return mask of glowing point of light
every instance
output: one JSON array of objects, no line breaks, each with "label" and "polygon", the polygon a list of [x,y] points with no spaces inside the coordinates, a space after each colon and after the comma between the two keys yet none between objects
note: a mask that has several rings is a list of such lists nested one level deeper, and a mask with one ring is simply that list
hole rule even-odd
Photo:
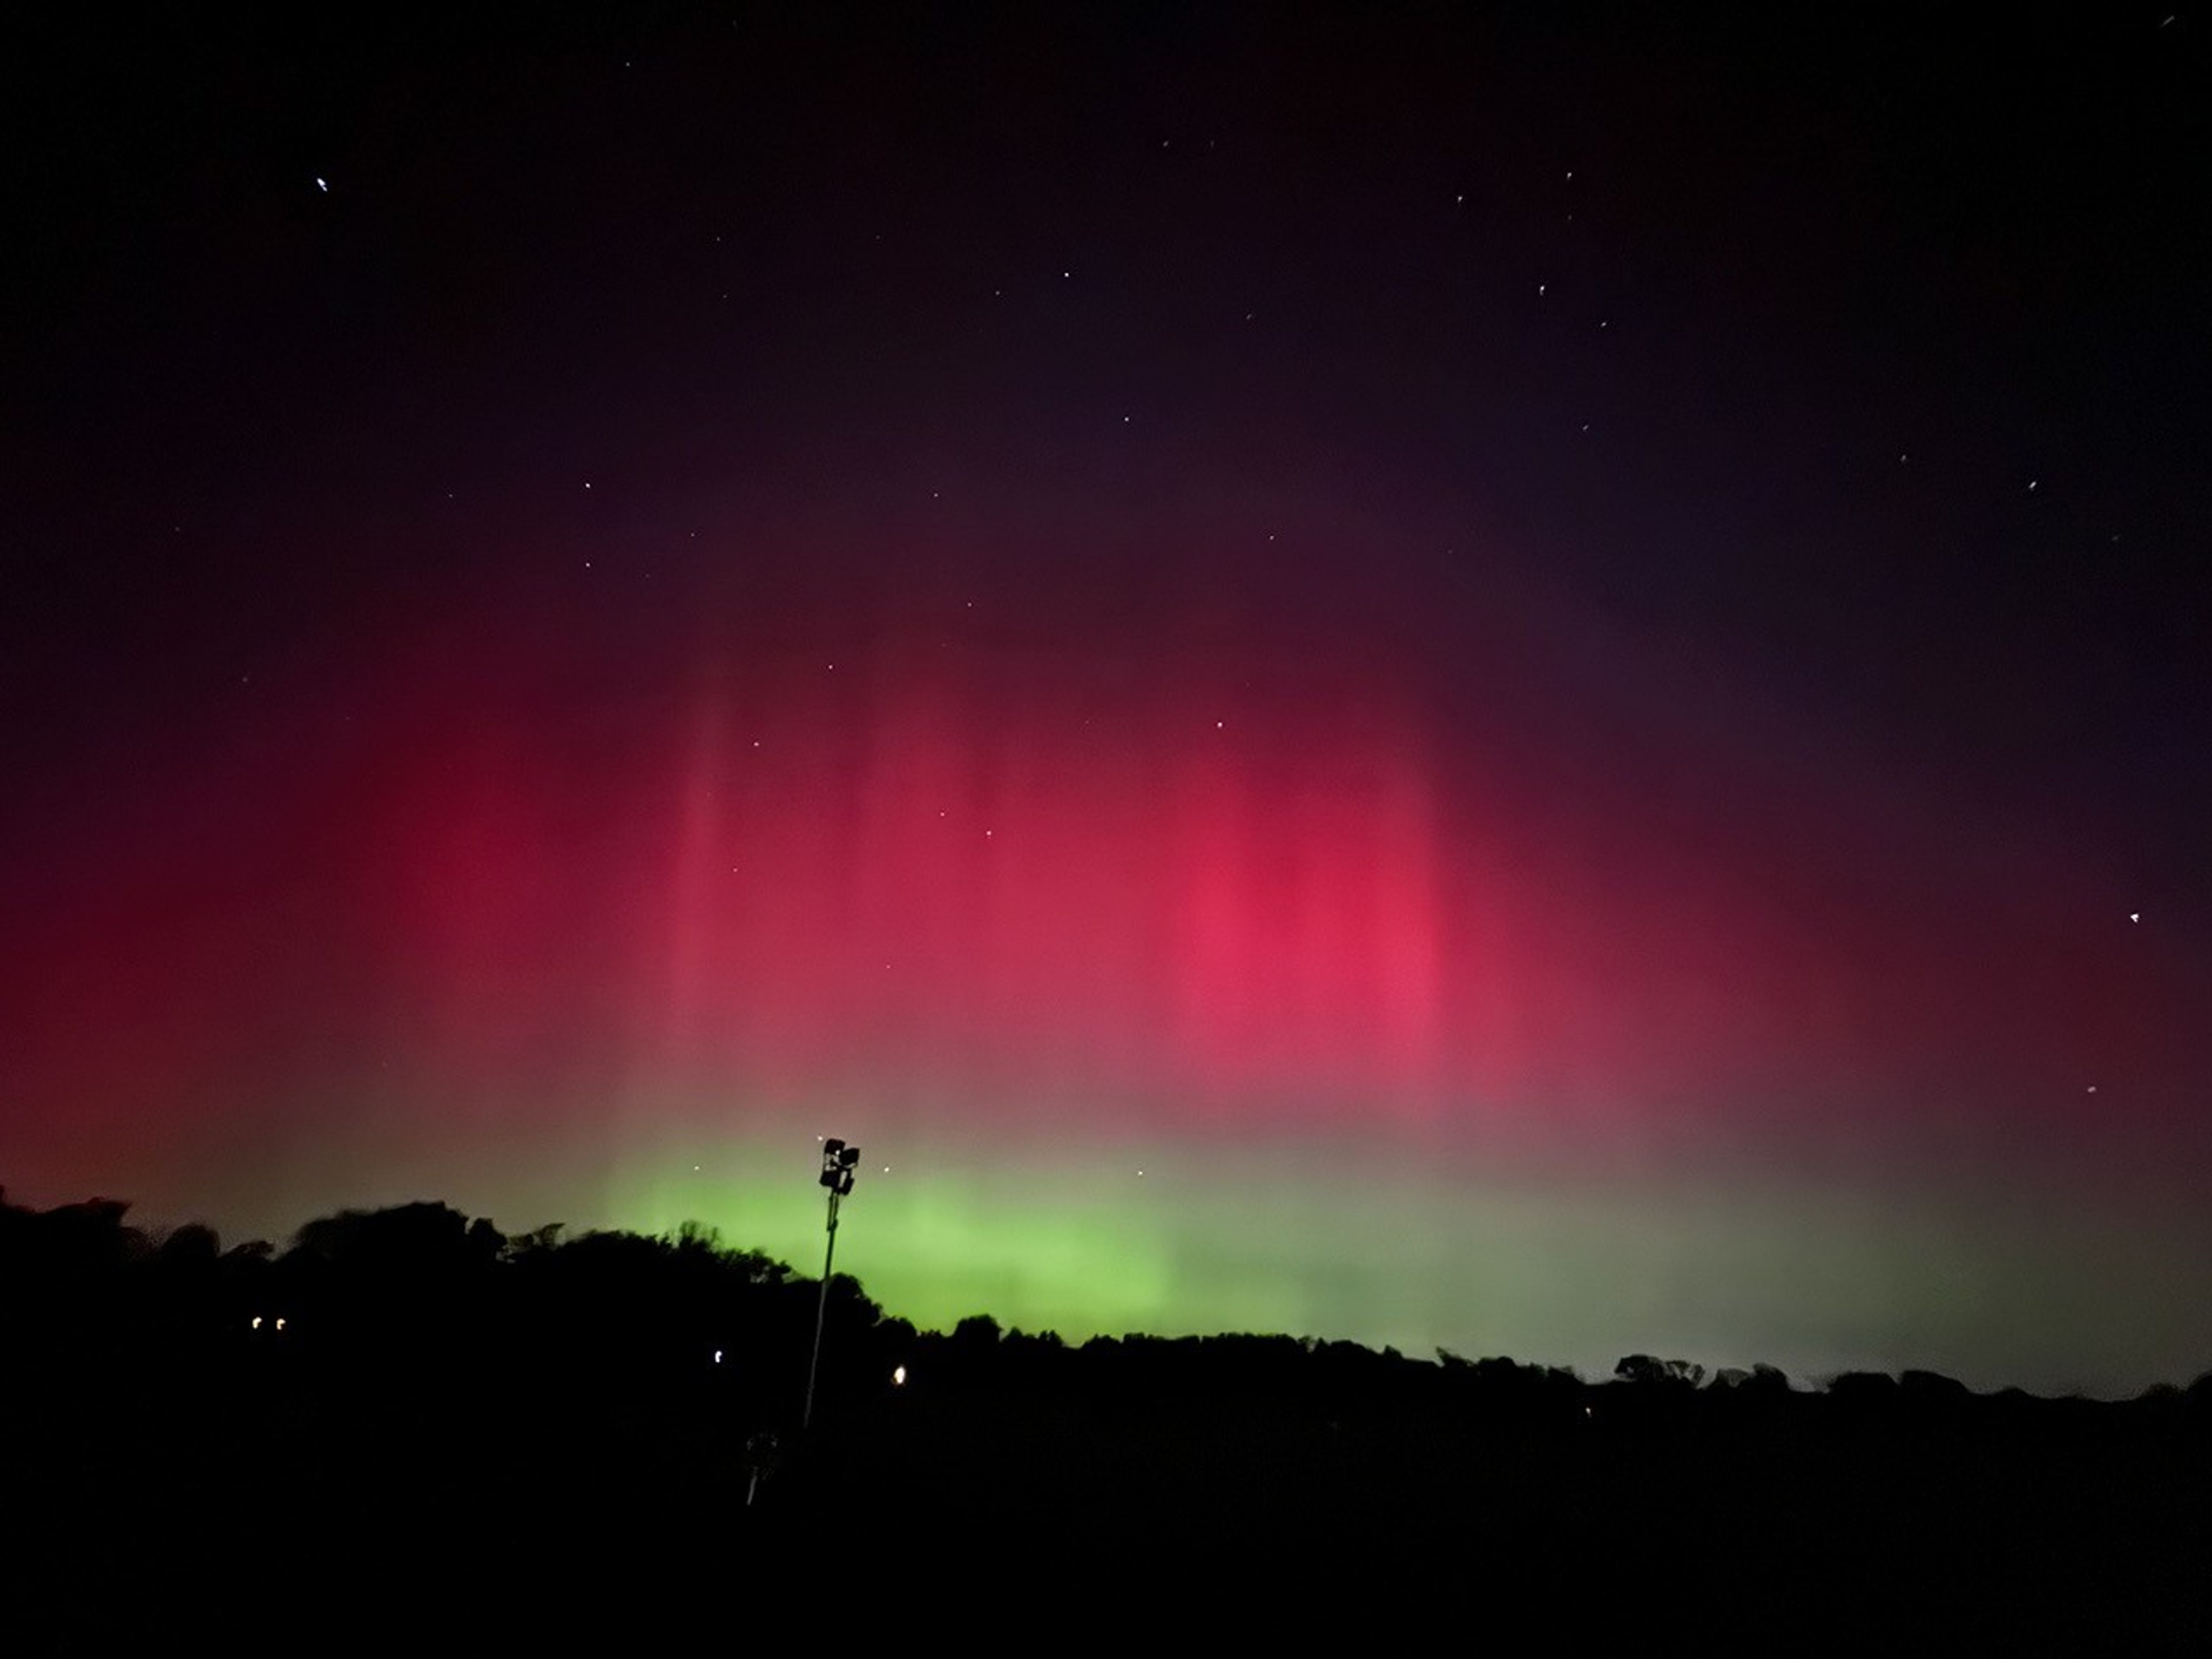
[{"label": "glowing point of light", "polygon": [[327,193],[329,188],[326,181],[322,176],[317,176],[314,180],[319,191]]},{"label": "glowing point of light", "polygon": [[713,1352],[713,1363],[719,1365],[723,1363],[724,1351],[718,1347]]},{"label": "glowing point of light", "polygon": [[907,1368],[902,1364],[896,1367],[892,1372],[891,1378],[894,1386],[904,1386],[907,1380]]},{"label": "glowing point of light", "polygon": [[274,1328],[280,1332],[285,1328],[286,1322],[283,1317],[280,1316],[274,1321]]},{"label": "glowing point of light", "polygon": [[2140,916],[2139,913],[2130,913],[2130,917],[2131,923],[2139,923],[2140,920]]},{"label": "glowing point of light", "polygon": [[251,1321],[251,1328],[258,1330],[261,1328],[263,1322],[261,1316],[254,1316]]}]

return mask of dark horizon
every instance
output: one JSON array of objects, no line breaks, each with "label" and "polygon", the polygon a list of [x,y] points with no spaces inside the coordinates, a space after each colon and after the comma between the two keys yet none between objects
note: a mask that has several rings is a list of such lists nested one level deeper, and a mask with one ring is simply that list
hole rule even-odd
[{"label": "dark horizon", "polygon": [[[511,1235],[436,1200],[313,1217],[283,1241],[222,1238],[203,1223],[153,1231],[131,1223],[128,1201],[98,1196],[43,1210],[15,1203],[0,1188],[0,1260],[10,1288],[3,1335],[10,1356],[39,1376],[157,1382],[216,1349],[375,1360],[380,1375],[431,1379],[453,1359],[516,1364],[536,1340],[556,1337],[582,1366],[659,1376],[673,1368],[744,1382],[738,1414],[754,1429],[799,1435],[807,1333],[823,1279],[692,1220],[665,1234],[569,1230],[557,1222]],[[1698,1392],[1774,1402],[1779,1395],[1827,1395],[1857,1410],[1942,1413],[1970,1401],[2212,1407],[2212,1365],[2182,1384],[2161,1381],[2127,1400],[2039,1395],[2011,1383],[1984,1392],[1924,1369],[1796,1377],[1770,1364],[1711,1367],[1694,1357],[1626,1353],[1597,1376],[1502,1354],[1411,1353],[1303,1333],[1240,1330],[1165,1336],[1133,1329],[1070,1343],[1057,1332],[1007,1328],[981,1310],[938,1328],[918,1325],[870,1297],[860,1275],[838,1268],[830,1283],[831,1427],[887,1389],[927,1395],[941,1386],[921,1358],[953,1359],[945,1375],[974,1382],[981,1355],[1003,1349],[1012,1369],[992,1387],[1021,1387],[1021,1353],[1034,1360],[1129,1351],[1192,1358],[1237,1352],[1431,1370],[1530,1405],[1547,1399],[1563,1419],[1607,1390],[1683,1407]],[[596,1349],[576,1340],[618,1313],[629,1333]],[[1230,1391],[1252,1384],[1249,1372],[1223,1364],[1211,1386]],[[523,1286],[572,1262],[587,1263],[532,1291]]]},{"label": "dark horizon", "polygon": [[857,1621],[916,1619],[948,1583],[1009,1613],[1105,1608],[1189,1630],[1223,1613],[1241,1629],[1375,1613],[1378,1598],[1431,1589],[1487,1630],[1592,1636],[1680,1626],[1723,1644],[1814,1628],[1824,1637],[2191,1650],[2205,1630],[2203,1471],[2212,1440],[2212,1375],[2125,1403],[1973,1395],[1948,1377],[1851,1374],[1810,1393],[1770,1368],[1708,1377],[1693,1363],[1631,1353],[1601,1382],[1503,1358],[1422,1358],[1284,1336],[1097,1339],[1079,1347],[973,1317],[939,1334],[887,1318],[844,1276],[830,1284],[817,1391],[808,1358],[819,1286],[753,1253],[725,1249],[704,1234],[506,1237],[447,1206],[428,1204],[314,1221],[283,1257],[232,1250],[186,1229],[146,1249],[112,1205],[34,1213],[0,1206],[0,1346],[21,1426],[5,1497],[12,1634],[74,1647],[280,1625],[456,1642],[481,1622],[496,1639],[697,1631],[709,1616],[774,1632],[838,1595]]},{"label": "dark horizon", "polygon": [[[349,1273],[424,1287],[445,1275],[458,1290],[486,1268],[538,1265],[566,1246],[628,1254],[633,1273],[651,1258],[697,1256],[742,1282],[818,1294],[823,1273],[746,1244],[694,1218],[656,1235],[621,1229],[572,1229],[560,1220],[510,1231],[441,1201],[426,1199],[319,1214],[277,1237],[225,1237],[204,1221],[149,1226],[134,1219],[130,1201],[99,1194],[43,1209],[18,1203],[0,1186],[0,1220],[9,1225],[19,1296],[37,1305],[48,1283],[73,1287],[161,1274],[167,1263],[264,1283],[251,1295],[235,1286],[218,1310],[203,1297],[153,1322],[169,1340],[234,1340],[241,1334],[333,1340],[343,1349],[362,1339],[340,1318],[301,1322],[299,1291],[276,1291],[265,1282],[271,1266],[297,1269],[309,1284],[342,1261]],[[878,1303],[848,1260],[832,1275],[846,1317],[873,1329],[869,1352],[896,1354],[934,1337],[1037,1344],[1054,1351],[1084,1352],[1128,1343],[1189,1351],[1209,1343],[1292,1344],[1304,1352],[1352,1349],[1384,1361],[1549,1377],[1559,1387],[1657,1386],[1674,1393],[1753,1388],[1820,1394],[1842,1388],[1862,1405],[1881,1397],[1877,1384],[1901,1384],[1923,1408],[1936,1401],[2010,1397],[2107,1403],[2212,1398],[2212,1364],[2189,1377],[2157,1380],[2130,1395],[2039,1391],[2010,1381],[1980,1389],[1927,1368],[1853,1369],[1800,1376],[1762,1360],[1743,1364],[1707,1364],[1700,1356],[1627,1353],[1596,1373],[1522,1356],[1437,1348],[1425,1354],[1298,1331],[1098,1332],[1071,1342],[1056,1331],[1004,1325],[981,1308],[932,1326]],[[755,1345],[747,1368],[773,1370],[778,1356]],[[77,1318],[64,1326],[81,1340],[98,1325]],[[783,1423],[794,1413],[788,1400],[763,1419]],[[17,1342],[25,1357],[40,1355],[41,1339]],[[708,1306],[705,1284],[691,1290]]]}]

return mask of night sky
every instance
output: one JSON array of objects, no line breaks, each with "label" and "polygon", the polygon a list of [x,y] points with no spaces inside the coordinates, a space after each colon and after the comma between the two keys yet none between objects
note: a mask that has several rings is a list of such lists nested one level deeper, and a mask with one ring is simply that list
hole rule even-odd
[{"label": "night sky", "polygon": [[1275,1330],[1608,1369],[1632,1351],[1822,1373],[1924,1365],[1984,1385],[2120,1393],[2212,1368],[2212,20],[2157,3],[2048,18],[1787,7],[1687,22],[1645,8],[1151,9],[769,7],[407,25],[388,9],[13,18],[0,52],[0,1177],[15,1202],[129,1197],[139,1218],[276,1237],[334,1207],[438,1198],[511,1227],[715,1224],[730,1241],[818,1265],[817,1135],[866,1148],[838,1257],[894,1313],[1091,1332]]}]

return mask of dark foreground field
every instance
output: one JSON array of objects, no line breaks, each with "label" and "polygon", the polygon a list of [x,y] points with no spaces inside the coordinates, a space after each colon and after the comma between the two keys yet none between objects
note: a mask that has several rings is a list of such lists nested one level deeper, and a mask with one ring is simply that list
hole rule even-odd
[{"label": "dark foreground field", "polygon": [[88,1651],[198,1633],[401,1630],[434,1636],[657,1641],[695,1628],[733,1640],[795,1620],[951,1624],[987,1640],[1009,1607],[1055,1608],[1062,1620],[1199,1619],[1269,1631],[1348,1616],[1411,1634],[1440,1620],[1467,1639],[1545,1632],[1566,1642],[1641,1632],[1655,1642],[1917,1640],[1931,1632],[1981,1651],[2026,1639],[2051,1650],[2203,1650],[2212,1536],[2202,1407],[2008,1401],[1636,1400],[1626,1383],[1586,1390],[1591,1404],[1491,1402],[1408,1374],[1339,1400],[1256,1387],[913,1384],[825,1415],[808,1438],[789,1436],[748,1507],[750,1430],[708,1387],[432,1370],[339,1379],[314,1375],[87,1379],[20,1392],[10,1415],[9,1518],[21,1530],[15,1626]]},{"label": "dark foreground field", "polygon": [[0,1376],[7,1419],[0,1640],[12,1651],[333,1650],[808,1649],[861,1640],[999,1650],[1182,1641],[1590,1648],[2203,1653],[2212,1643],[2212,1381],[2119,1403],[1975,1395],[1940,1376],[1850,1375],[1813,1392],[1766,1370],[1705,1377],[1692,1365],[1633,1355],[1601,1382],[1504,1360],[1421,1359],[1285,1337],[1098,1340],[1076,1347],[971,1319],[949,1336],[917,1332],[836,1280],[812,1430],[797,1428],[818,1285],[703,1235],[508,1238],[434,1205],[312,1223],[285,1254],[185,1231],[155,1242],[123,1227],[120,1205],[38,1213],[0,1207]]}]

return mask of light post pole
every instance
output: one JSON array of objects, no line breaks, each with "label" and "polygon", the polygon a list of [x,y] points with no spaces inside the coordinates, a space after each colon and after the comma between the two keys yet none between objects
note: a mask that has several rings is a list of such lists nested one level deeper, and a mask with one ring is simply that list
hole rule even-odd
[{"label": "light post pole", "polygon": [[828,1190],[825,1265],[820,1288],[802,1420],[802,1431],[810,1426],[826,1313],[826,1303],[831,1277],[840,1200],[852,1190],[860,1149],[832,1137],[823,1142],[819,1183]]}]

